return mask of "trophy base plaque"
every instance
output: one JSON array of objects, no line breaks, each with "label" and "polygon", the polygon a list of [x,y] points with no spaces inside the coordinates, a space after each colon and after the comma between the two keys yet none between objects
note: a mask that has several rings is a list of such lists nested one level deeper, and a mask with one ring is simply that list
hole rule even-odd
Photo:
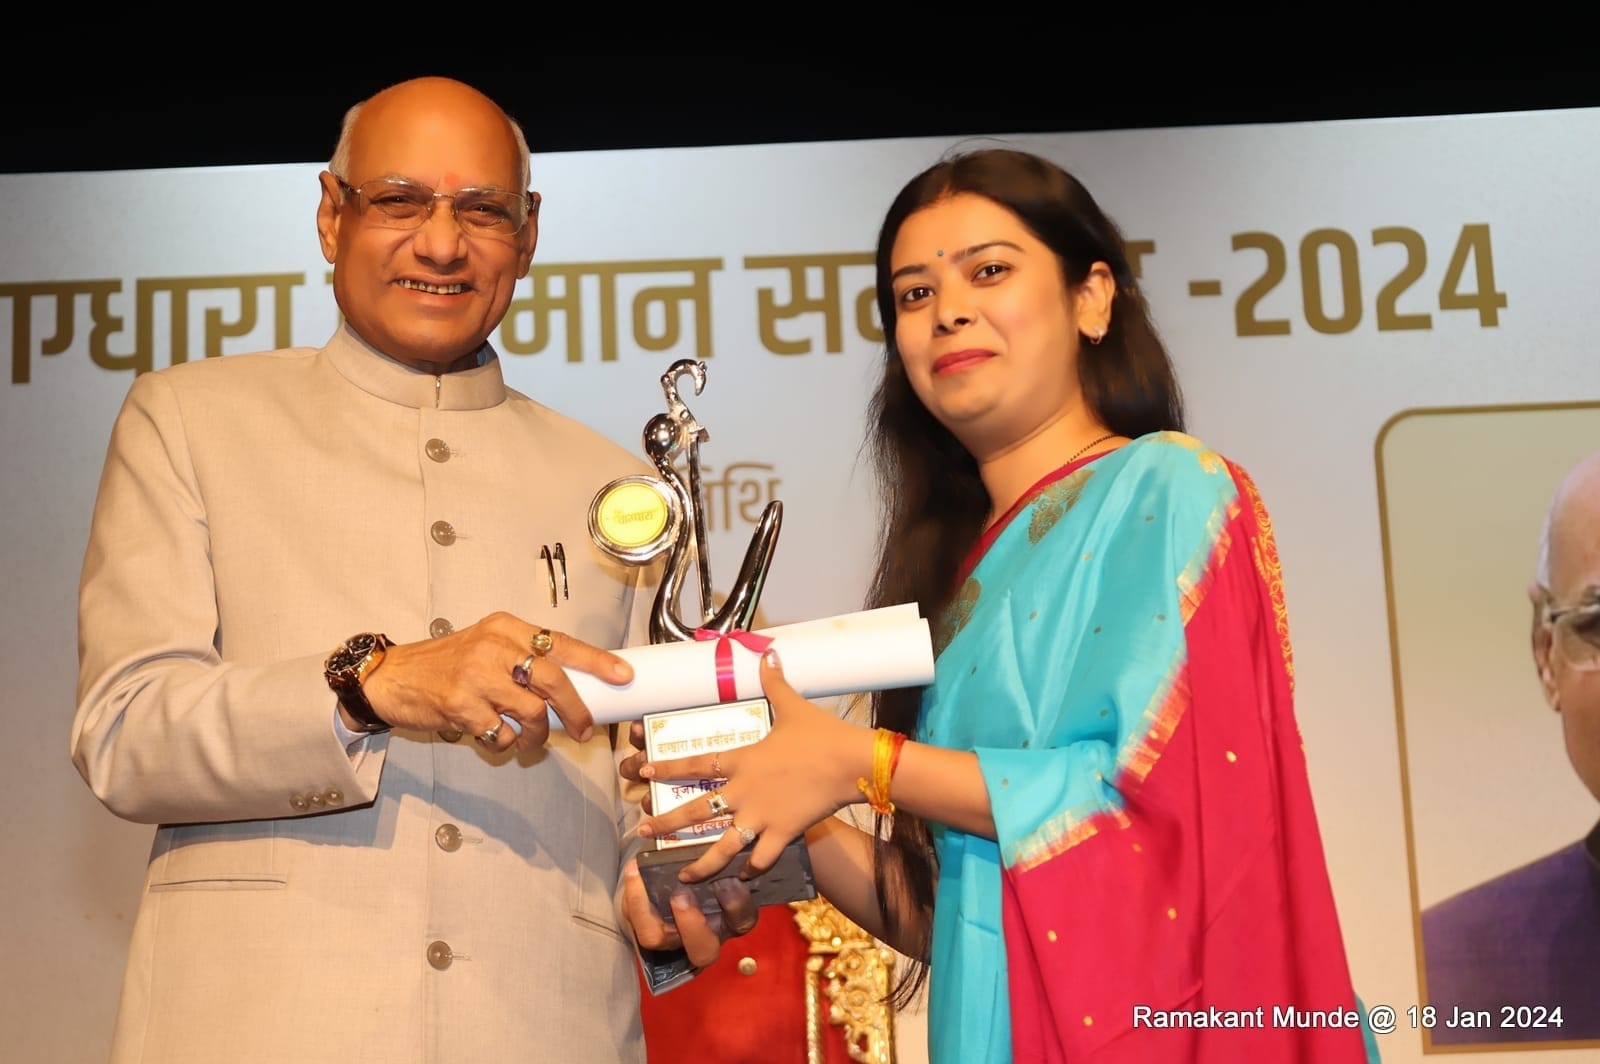
[{"label": "trophy base plaque", "polygon": [[[771,709],[764,697],[645,715],[646,755],[652,760],[726,751],[761,740],[771,729]],[[711,884],[718,880],[738,876],[746,867],[753,844],[744,848],[712,878],[695,884],[680,883],[678,871],[705,853],[735,822],[729,814],[666,835],[638,854],[638,866],[653,906],[668,924],[674,923],[669,899],[676,888],[691,886],[707,917],[721,912]],[[816,894],[808,852],[803,838],[791,840],[772,869],[745,882],[757,907],[815,898]],[[659,813],[696,799],[727,781],[720,779],[651,781],[652,809]]]},{"label": "trophy base plaque", "polygon": [[[644,715],[645,752],[651,762],[690,755],[717,754],[761,740],[771,729],[771,709],[764,697]],[[658,815],[706,795],[728,781],[721,778],[651,780],[651,810]],[[697,845],[715,840],[733,825],[733,816],[723,815],[662,836],[654,843],[657,849]]]}]

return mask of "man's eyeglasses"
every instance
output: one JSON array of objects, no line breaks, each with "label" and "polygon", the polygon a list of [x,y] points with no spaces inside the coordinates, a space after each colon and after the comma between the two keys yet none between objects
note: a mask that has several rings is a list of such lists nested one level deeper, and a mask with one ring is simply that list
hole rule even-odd
[{"label": "man's eyeglasses", "polygon": [[1600,600],[1573,605],[1562,605],[1548,600],[1543,613],[1543,622],[1552,629],[1554,646],[1568,664],[1576,670],[1585,671],[1600,669]]},{"label": "man's eyeglasses", "polygon": [[397,178],[378,178],[354,187],[336,176],[341,191],[364,206],[366,218],[377,225],[399,229],[416,229],[430,218],[438,200],[451,200],[453,216],[462,230],[470,235],[512,236],[520,232],[532,214],[536,214],[541,200],[537,193],[521,194],[490,188],[463,188],[452,194],[439,193],[427,186]]}]

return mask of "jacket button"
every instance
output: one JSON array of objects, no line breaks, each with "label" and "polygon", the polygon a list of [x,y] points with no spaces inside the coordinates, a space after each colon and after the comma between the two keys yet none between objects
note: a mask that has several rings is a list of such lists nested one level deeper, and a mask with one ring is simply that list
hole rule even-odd
[{"label": "jacket button", "polygon": [[438,438],[431,438],[426,442],[425,449],[427,456],[433,461],[439,463],[447,462],[451,456],[450,447],[442,440]]},{"label": "jacket button", "polygon": [[453,960],[453,954],[449,944],[441,940],[437,940],[428,944],[427,951],[428,964],[435,969],[441,971],[448,969],[451,965]]},{"label": "jacket button", "polygon": [[738,972],[744,976],[753,976],[757,971],[758,965],[756,959],[750,956],[745,956],[739,960],[737,967]]},{"label": "jacket button", "polygon": [[429,627],[429,633],[432,638],[439,638],[453,633],[454,629],[453,625],[447,618],[439,617],[431,621]]},{"label": "jacket button", "polygon": [[309,804],[305,796],[300,794],[295,794],[289,799],[289,803],[294,810],[300,812],[306,812],[309,808]]},{"label": "jacket button", "polygon": [[325,803],[330,807],[336,807],[342,805],[344,801],[344,797],[341,790],[334,788],[328,788],[323,795]]},{"label": "jacket button", "polygon": [[454,543],[456,539],[456,533],[452,526],[449,522],[441,520],[433,523],[430,529],[430,534],[434,541],[442,546],[448,546]]},{"label": "jacket button", "polygon": [[437,827],[435,834],[436,842],[439,848],[447,852],[453,852],[459,849],[462,843],[462,838],[460,830],[456,825],[447,823]]}]

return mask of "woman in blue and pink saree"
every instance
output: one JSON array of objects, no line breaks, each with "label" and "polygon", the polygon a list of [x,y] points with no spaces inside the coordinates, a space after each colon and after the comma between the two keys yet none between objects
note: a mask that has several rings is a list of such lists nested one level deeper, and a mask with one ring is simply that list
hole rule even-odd
[{"label": "woman in blue and pink saree", "polygon": [[[720,754],[716,773],[703,757],[623,765],[624,774],[726,778],[717,792],[641,822],[644,835],[731,813],[735,826],[683,872],[687,880],[711,878],[743,849],[752,872],[769,867],[789,840],[805,835],[818,890],[846,915],[912,960],[894,996],[902,1003],[926,986],[932,1062],[1361,1062],[1378,1057],[1352,984],[1294,710],[1292,653],[1283,578],[1266,507],[1244,469],[1185,433],[1180,389],[1116,227],[1073,176],[1036,154],[986,149],[944,159],[904,187],[884,219],[877,250],[878,300],[887,340],[882,378],[869,406],[869,443],[885,504],[869,607],[916,601],[931,624],[935,679],[925,687],[872,692],[870,726],[805,701],[782,679],[780,639],[763,658],[762,678],[775,723],[762,742]],[[871,827],[834,814],[865,801]]]},{"label": "woman in blue and pink saree", "polygon": [[976,546],[938,628],[937,678],[925,693],[917,740],[976,753],[994,812],[995,840],[932,826],[940,866],[931,959],[930,1039],[940,1060],[1018,1060],[1309,1061],[1361,1059],[1361,1016],[1349,981],[1292,706],[1292,663],[1279,565],[1265,508],[1246,473],[1187,435],[1162,431],[1052,472],[1019,500]]}]

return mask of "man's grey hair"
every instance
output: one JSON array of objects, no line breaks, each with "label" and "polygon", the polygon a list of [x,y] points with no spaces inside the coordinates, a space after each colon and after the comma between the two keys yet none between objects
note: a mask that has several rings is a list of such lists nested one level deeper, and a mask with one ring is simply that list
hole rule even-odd
[{"label": "man's grey hair", "polygon": [[[353,131],[358,117],[365,105],[365,100],[350,107],[344,117],[339,138],[327,169],[340,180],[348,180]],[[530,152],[525,135],[519,123],[502,111],[502,115],[512,130],[519,155],[520,163],[519,184],[511,191],[526,192],[531,184],[531,167]]]}]

